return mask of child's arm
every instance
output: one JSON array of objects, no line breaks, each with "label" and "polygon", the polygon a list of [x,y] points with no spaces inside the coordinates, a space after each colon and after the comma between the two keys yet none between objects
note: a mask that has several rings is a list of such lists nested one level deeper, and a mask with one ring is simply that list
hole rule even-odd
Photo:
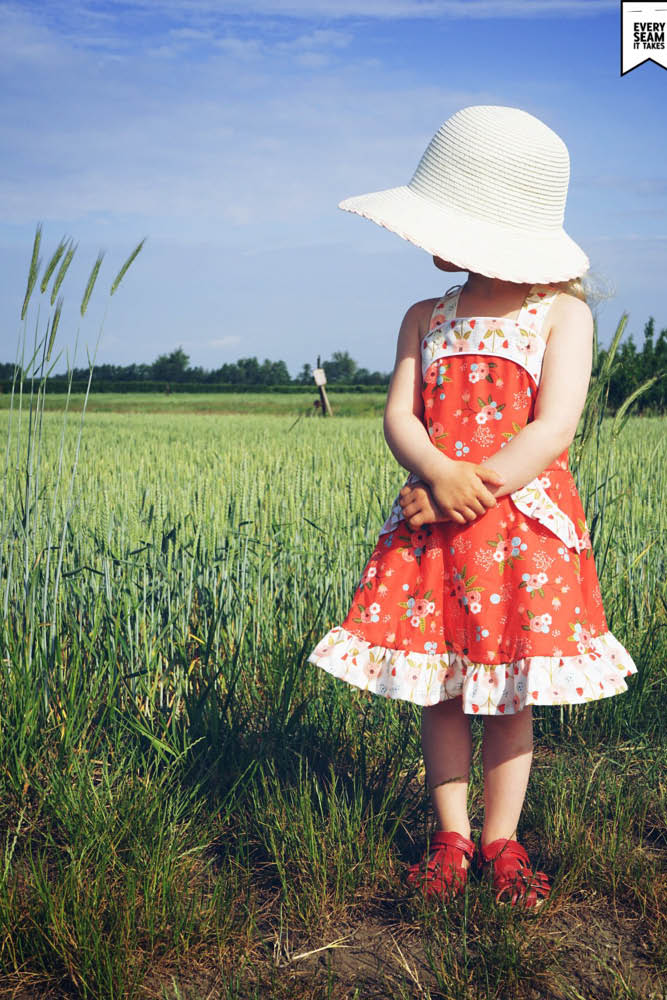
[{"label": "child's arm", "polygon": [[447,517],[460,523],[468,523],[497,503],[485,484],[501,485],[504,477],[493,469],[475,463],[453,460],[437,449],[432,442],[423,423],[422,379],[420,342],[427,330],[433,303],[427,300],[415,304],[406,313],[399,332],[396,360],[389,387],[383,422],[385,437],[389,447],[399,463],[429,485],[436,504]]},{"label": "child's arm", "polygon": [[562,294],[551,312],[556,312],[544,355],[539,390],[536,398],[534,419],[524,427],[503,447],[483,460],[504,476],[505,482],[497,487],[489,484],[489,489],[497,499],[519,489],[543,472],[572,442],[585,404],[592,368],[593,317],[589,305],[573,296]]}]

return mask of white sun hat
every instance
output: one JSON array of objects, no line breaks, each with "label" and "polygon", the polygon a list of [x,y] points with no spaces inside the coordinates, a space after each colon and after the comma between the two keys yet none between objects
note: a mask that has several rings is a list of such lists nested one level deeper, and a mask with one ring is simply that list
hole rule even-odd
[{"label": "white sun hat", "polygon": [[465,107],[446,120],[430,142],[409,184],[346,199],[338,206],[373,221],[428,252],[465,270],[512,282],[550,283],[581,276],[591,267],[588,257],[564,230],[563,223],[570,171],[569,153],[563,140],[541,120],[518,108],[484,105]]}]

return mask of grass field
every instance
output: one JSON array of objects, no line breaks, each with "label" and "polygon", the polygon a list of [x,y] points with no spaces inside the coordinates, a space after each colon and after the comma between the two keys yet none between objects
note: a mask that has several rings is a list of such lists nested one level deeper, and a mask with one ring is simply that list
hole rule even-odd
[{"label": "grass field", "polygon": [[[90,412],[186,414],[186,413],[291,415],[300,419],[322,418],[313,405],[319,398],[317,389],[295,393],[184,393],[93,393],[88,398],[86,409]],[[386,402],[386,391],[376,393],[330,392],[330,402],[334,416],[381,416]],[[44,408],[46,412],[63,412],[68,399],[65,394],[51,394],[45,398]],[[82,411],[85,394],[72,394],[67,405],[70,410]],[[10,393],[0,394],[0,411],[10,407]]]},{"label": "grass field", "polygon": [[[357,397],[374,415],[331,420],[300,418],[295,397],[242,398],[262,408],[241,416],[213,408],[237,405],[230,397],[125,400],[128,413],[104,395],[91,399],[77,454],[78,414],[69,414],[62,444],[63,413],[44,412],[38,437],[27,416],[0,412],[0,439],[10,443],[0,551],[1,650],[0,718],[0,997],[181,998],[530,998],[534,1000],[663,999],[667,981],[667,813],[665,779],[666,603],[665,420],[633,417],[617,438],[607,420],[577,469],[610,627],[640,667],[626,694],[587,706],[535,709],[536,753],[519,836],[555,886],[551,901],[533,918],[495,908],[488,887],[472,879],[467,894],[450,907],[424,905],[404,890],[402,870],[419,856],[431,816],[422,772],[417,707],[375,698],[334,680],[304,661],[320,636],[343,616],[403,474],[385,445],[376,397]],[[480,722],[476,719],[470,814],[478,830],[482,804]]]}]

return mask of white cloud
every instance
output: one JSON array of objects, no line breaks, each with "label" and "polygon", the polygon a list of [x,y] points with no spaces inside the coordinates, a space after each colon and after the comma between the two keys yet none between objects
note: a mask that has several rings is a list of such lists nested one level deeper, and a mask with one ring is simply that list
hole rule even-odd
[{"label": "white cloud", "polygon": [[[569,18],[588,18],[618,12],[618,0],[90,0],[86,4],[61,0],[49,0],[48,5],[39,0],[14,0],[0,4],[0,36],[4,36],[10,59],[17,53],[39,60],[49,57],[42,37],[46,28],[68,40],[73,46],[99,52],[143,48],[164,51],[164,45],[211,45],[223,43],[226,47],[246,41],[230,29],[243,25],[254,35],[262,34],[267,42],[282,43],[292,21],[313,21],[317,25],[312,31],[299,33],[300,39],[289,40],[288,44],[325,48],[346,47],[349,33],[329,26],[323,27],[321,22],[417,20],[467,20]],[[30,38],[21,29],[30,21],[34,27]],[[238,53],[247,57],[253,50],[239,45]]]},{"label": "white cloud", "polygon": [[215,46],[233,58],[244,59],[250,59],[260,55],[264,46],[260,40],[255,38],[248,39],[244,39],[230,35],[215,40]]},{"label": "white cloud", "polygon": [[[229,51],[249,53],[265,43],[265,39],[227,40],[228,52],[201,59],[107,61],[101,68],[98,56],[77,49],[42,24],[42,41],[52,55],[49,65],[4,76],[10,98],[0,110],[0,131],[7,169],[0,174],[0,200],[3,221],[20,224],[37,216],[45,221],[65,220],[79,232],[88,219],[98,229],[105,220],[117,220],[154,235],[172,235],[187,243],[207,238],[219,245],[239,243],[234,227],[284,227],[289,241],[299,240],[320,218],[331,219],[338,201],[354,191],[403,182],[437,123],[462,104],[493,102],[493,92],[422,86],[379,85],[379,72],[372,72],[372,90],[368,91],[369,68],[350,59],[338,72],[315,78],[313,64],[347,43],[346,33],[325,29],[296,33],[292,50],[275,56],[286,64],[229,59]],[[48,100],[54,61],[59,66],[57,94]],[[178,39],[171,39],[164,54],[177,55]],[[323,243],[338,238],[315,229]],[[309,69],[298,68],[303,59],[311,61]]]},{"label": "white cloud", "polygon": [[205,30],[186,27],[180,28],[173,28],[169,30],[169,35],[173,38],[179,41],[200,41],[209,42],[213,40],[215,36],[210,30]]},{"label": "white cloud", "polygon": [[[103,0],[91,0],[84,4],[62,0],[28,0],[0,2],[0,62],[10,65],[23,62],[45,65],[58,61],[60,43],[65,43],[73,50],[95,52],[99,58],[117,58],[143,54],[162,59],[207,47],[241,61],[300,49],[306,52],[344,50],[358,31],[360,21],[501,19],[505,18],[588,17],[616,10],[616,0]],[[308,68],[324,68],[328,60],[305,58]],[[354,33],[341,23],[346,21],[354,23]],[[307,21],[315,22],[311,30],[302,30]]]},{"label": "white cloud", "polygon": [[[616,0],[219,0],[153,0],[133,0],[133,7],[155,13],[160,12],[173,17],[186,15],[194,19],[231,14],[248,16],[259,15],[321,19],[369,18],[378,19],[451,17],[464,19],[483,18],[563,16],[588,17],[619,9]],[[112,0],[117,7],[126,6],[125,0]]]},{"label": "white cloud", "polygon": [[227,0],[223,6],[228,10],[289,15],[297,17],[329,17],[339,19],[354,17],[389,19],[435,18],[442,17],[470,19],[475,18],[533,17],[546,16],[589,16],[617,8],[616,0],[244,0],[243,4]]},{"label": "white cloud", "polygon": [[309,49],[326,47],[335,48],[344,48],[351,42],[353,37],[350,33],[331,29],[317,29],[305,34],[302,34],[287,42],[279,43],[278,47],[285,49]]},{"label": "white cloud", "polygon": [[315,69],[321,69],[331,64],[331,58],[325,53],[312,51],[300,52],[296,57],[298,64],[304,68]]}]

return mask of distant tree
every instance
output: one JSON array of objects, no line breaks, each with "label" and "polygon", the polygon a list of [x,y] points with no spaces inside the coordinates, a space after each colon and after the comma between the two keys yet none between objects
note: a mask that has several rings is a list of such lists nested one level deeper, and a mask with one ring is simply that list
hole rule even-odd
[{"label": "distant tree", "polygon": [[[613,362],[615,369],[610,382],[608,397],[609,410],[613,413],[623,401],[629,395],[645,381],[656,375],[663,374],[650,389],[640,396],[635,406],[635,413],[652,412],[664,413],[667,403],[667,329],[662,329],[654,345],[654,320],[652,316],[644,326],[644,342],[641,352],[637,348],[631,333],[619,346]],[[601,349],[599,356],[598,371],[608,354],[607,349]]]},{"label": "distant tree", "polygon": [[337,351],[333,353],[331,360],[323,362],[322,368],[324,368],[328,382],[352,382],[357,368],[357,363],[352,359],[347,351]]},{"label": "distant tree", "polygon": [[372,372],[365,368],[358,368],[354,376],[354,381],[356,384],[367,385],[373,385],[382,386],[388,384],[390,376],[376,371]]},{"label": "distant tree", "polygon": [[273,362],[266,358],[261,368],[261,384],[269,385],[288,384],[292,381],[285,363],[283,360]]},{"label": "distant tree", "polygon": [[184,381],[189,363],[189,357],[180,347],[166,355],[160,355],[152,365],[152,375],[155,380],[175,381]]},{"label": "distant tree", "polygon": [[654,373],[663,372],[662,378],[647,392],[647,403],[658,412],[664,413],[667,408],[667,328],[663,328],[660,332],[654,348],[653,362]]},{"label": "distant tree", "polygon": [[240,358],[236,363],[239,373],[238,381],[242,384],[247,385],[254,385],[261,384],[260,373],[260,365],[256,357]]},{"label": "distant tree", "polygon": [[[14,375],[15,367],[13,363],[0,363],[0,379],[5,380],[11,380]],[[20,377],[20,366],[17,374],[17,378]]]},{"label": "distant tree", "polygon": [[221,382],[227,384],[236,384],[240,383],[240,371],[236,363],[226,363],[212,373],[212,380],[216,382]]},{"label": "distant tree", "polygon": [[312,385],[313,383],[312,367],[309,363],[304,363],[300,373],[295,377],[294,382],[298,384],[307,385]]}]

